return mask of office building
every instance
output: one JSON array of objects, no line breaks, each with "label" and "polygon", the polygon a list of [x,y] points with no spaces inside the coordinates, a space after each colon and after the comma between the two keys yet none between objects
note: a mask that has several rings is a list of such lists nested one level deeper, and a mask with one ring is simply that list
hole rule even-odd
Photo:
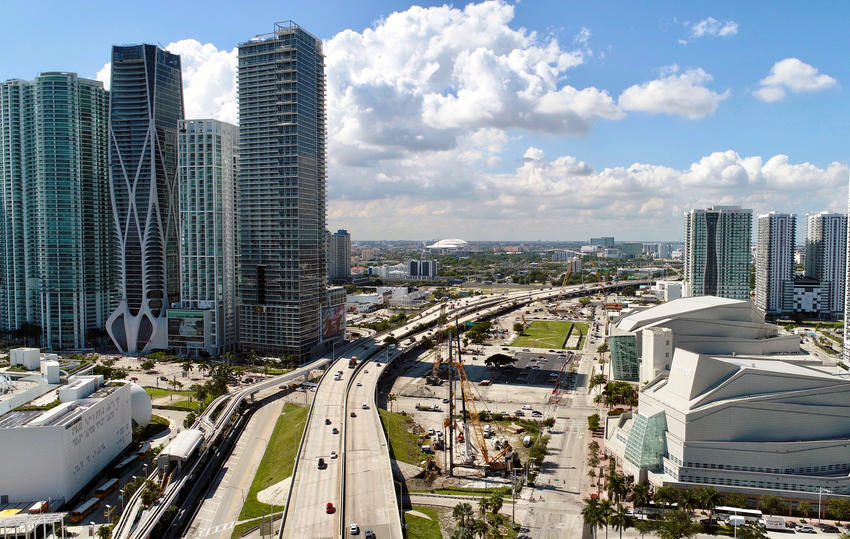
[{"label": "office building", "polygon": [[49,349],[79,349],[86,346],[85,333],[105,326],[114,294],[114,227],[109,199],[107,139],[108,95],[101,82],[80,78],[74,73],[48,72],[31,81],[13,80],[0,84],[0,261],[0,328],[14,331],[26,322],[42,327],[41,344]]},{"label": "office building", "polygon": [[685,213],[685,253],[684,276],[686,284],[686,295],[693,296],[710,295],[735,299],[750,299],[750,253],[752,222],[752,210],[741,208],[737,206],[715,206],[707,209],[694,209]]},{"label": "office building", "polygon": [[349,233],[345,229],[340,229],[335,233],[328,236],[328,279],[332,282],[345,281],[350,280],[351,274],[351,238]]},{"label": "office building", "polygon": [[794,274],[794,250],[796,230],[796,217],[792,214],[772,212],[758,216],[756,271],[755,276],[756,282],[755,305],[769,315],[775,315],[785,310],[785,288],[793,286]]},{"label": "office building", "polygon": [[822,212],[814,215],[807,215],[806,246],[806,262],[805,269],[807,278],[819,280],[822,285],[828,286],[829,292],[829,297],[822,314],[837,318],[844,312],[845,297],[847,246],[847,216],[842,214]]},{"label": "office building", "polygon": [[326,136],[324,60],[321,41],[290,21],[276,24],[272,33],[259,36],[238,46],[239,144],[240,166],[239,180],[240,308],[240,347],[263,354],[289,354],[304,362],[320,342],[326,277],[325,221],[326,217]]},{"label": "office building", "polygon": [[51,500],[51,506],[57,507],[69,501],[113,460],[132,443],[133,427],[137,425],[147,425],[151,417],[151,405],[149,396],[141,387],[133,383],[104,385],[102,376],[70,376],[68,384],[58,387],[60,404],[48,410],[12,411],[0,416],[0,487],[0,504],[14,503],[25,504],[41,500]]},{"label": "office building", "polygon": [[180,120],[178,124],[178,186],[180,237],[180,301],[168,309],[169,347],[183,354],[198,354],[202,349],[213,355],[218,355],[235,347],[237,343],[236,296],[236,191],[238,128],[234,125],[214,120]]},{"label": "office building", "polygon": [[142,353],[167,347],[166,307],[179,298],[177,170],[177,126],[183,115],[181,57],[148,44],[127,46],[113,46],[112,51],[109,130],[110,138],[110,177],[113,209],[118,235],[121,286],[118,307],[109,318],[106,329],[118,349],[124,353]]},{"label": "office building", "polygon": [[590,240],[590,246],[607,247],[613,247],[615,243],[615,237],[599,237],[595,238],[591,237]]},{"label": "office building", "polygon": [[415,280],[435,280],[438,276],[438,262],[435,260],[423,260],[412,260],[408,261],[408,277]]},{"label": "office building", "polygon": [[567,250],[557,250],[553,251],[551,259],[554,262],[567,262],[576,259],[580,259],[581,254],[575,251]]}]

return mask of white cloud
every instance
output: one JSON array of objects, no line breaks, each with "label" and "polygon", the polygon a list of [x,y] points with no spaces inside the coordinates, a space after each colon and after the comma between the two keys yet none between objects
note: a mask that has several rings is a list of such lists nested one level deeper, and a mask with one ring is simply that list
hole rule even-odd
[{"label": "white cloud", "polygon": [[771,70],[769,75],[760,81],[761,87],[753,93],[759,99],[766,102],[773,102],[783,98],[788,90],[795,93],[818,91],[826,89],[835,85],[836,81],[833,77],[820,73],[818,69],[795,58],[787,58],[775,63]]},{"label": "white cloud", "polygon": [[690,69],[678,75],[678,66],[674,65],[662,70],[662,77],[653,81],[628,87],[618,98],[618,105],[625,110],[634,110],[652,113],[662,113],[679,115],[692,119],[698,119],[714,113],[720,102],[728,98],[731,93],[729,89],[720,94],[707,88],[704,85],[712,80],[712,76],[700,68]]},{"label": "white cloud", "polygon": [[712,17],[708,17],[691,25],[684,23],[690,28],[690,38],[695,39],[707,36],[712,37],[728,37],[737,35],[738,31],[738,24],[734,21],[728,21],[722,22]]},{"label": "white cloud", "polygon": [[[230,51],[219,50],[211,43],[203,44],[193,39],[185,39],[165,46],[166,50],[181,55],[185,117],[194,119],[211,118],[233,123],[237,122],[236,80],[237,58],[237,48]],[[96,79],[102,81],[108,90],[110,84],[111,64],[107,63],[96,73]]]}]

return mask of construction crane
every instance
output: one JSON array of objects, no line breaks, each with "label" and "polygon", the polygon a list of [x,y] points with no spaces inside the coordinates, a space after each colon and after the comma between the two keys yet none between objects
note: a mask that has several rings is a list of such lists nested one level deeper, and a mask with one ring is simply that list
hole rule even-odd
[{"label": "construction crane", "polygon": [[430,376],[426,376],[426,383],[433,385],[440,385],[441,381],[439,375],[439,371],[442,360],[441,356],[441,352],[443,336],[443,326],[445,318],[446,308],[446,304],[442,303],[440,309],[440,311],[437,323],[437,341],[433,364],[432,373]]},{"label": "construction crane", "polygon": [[549,313],[554,316],[558,314],[556,307],[560,302],[564,294],[566,285],[569,278],[575,266],[579,259],[575,258],[568,261],[559,293],[559,294],[552,307],[551,306],[548,310]]}]

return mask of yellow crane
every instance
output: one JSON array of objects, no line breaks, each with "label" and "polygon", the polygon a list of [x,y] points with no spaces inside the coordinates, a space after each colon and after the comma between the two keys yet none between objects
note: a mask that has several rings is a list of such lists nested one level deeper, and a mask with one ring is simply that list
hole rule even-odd
[{"label": "yellow crane", "polygon": [[560,302],[564,294],[568,279],[573,271],[573,269],[580,259],[575,258],[568,261],[562,282],[561,287],[559,294],[552,307],[551,306],[548,310],[551,315],[557,315],[558,312],[556,307]]},{"label": "yellow crane", "polygon": [[432,370],[432,374],[430,376],[426,376],[426,383],[433,385],[438,385],[442,382],[439,376],[439,371],[442,360],[441,355],[442,342],[443,338],[443,333],[446,309],[446,305],[444,302],[440,308],[440,312],[437,323],[437,340]]}]

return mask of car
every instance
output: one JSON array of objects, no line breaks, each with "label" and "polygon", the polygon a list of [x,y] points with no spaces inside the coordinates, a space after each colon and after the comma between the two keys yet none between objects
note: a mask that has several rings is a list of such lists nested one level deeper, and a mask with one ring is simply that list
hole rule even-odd
[{"label": "car", "polygon": [[330,453],[330,458],[332,459],[336,459],[338,456],[337,452],[334,450],[333,449]]},{"label": "car", "polygon": [[840,531],[838,527],[833,525],[826,524],[822,524],[817,527],[823,532],[826,533],[839,533]]},{"label": "car", "polygon": [[368,374],[370,372],[368,370],[364,370],[364,374]]},{"label": "car", "polygon": [[506,347],[501,348],[502,351],[506,351],[510,350]]},{"label": "car", "polygon": [[524,404],[522,407],[523,410],[532,410],[532,406],[529,404]]},{"label": "car", "polygon": [[523,411],[521,410],[516,410],[514,413],[515,416],[522,417],[525,415]]},{"label": "car", "polygon": [[354,418],[355,416],[356,418],[356,413],[353,411],[350,412],[350,417]]},{"label": "car", "polygon": [[362,383],[358,381],[356,384],[357,387],[361,387],[362,385]]},{"label": "car", "polygon": [[361,407],[362,405],[362,409],[367,409],[369,408],[367,403],[365,402],[366,401],[362,402]]},{"label": "car", "polygon": [[349,528],[350,534],[351,535],[359,535],[360,529],[359,531],[359,526],[355,523],[351,523]]},{"label": "car", "polygon": [[550,352],[555,352],[555,350],[551,349],[547,350]]},{"label": "car", "polygon": [[533,410],[531,413],[531,416],[536,417],[542,417],[543,413],[537,410]]},{"label": "car", "polygon": [[335,512],[335,509],[332,503],[333,502],[327,502],[326,508],[326,512],[327,514],[331,514]]},{"label": "car", "polygon": [[333,435],[334,434],[338,434],[339,432],[338,428],[334,427],[332,430]]},{"label": "car", "polygon": [[803,525],[799,524],[795,527],[795,531],[801,533],[816,533],[815,529],[810,525]]},{"label": "car", "polygon": [[321,470],[326,468],[328,466],[327,465],[324,459],[320,457],[318,460],[318,469],[320,469]]},{"label": "car", "polygon": [[444,403],[448,403],[450,402],[448,398],[443,398],[445,399],[442,399],[443,404]]},{"label": "car", "polygon": [[375,533],[371,530],[366,530],[365,535],[364,534],[365,539],[376,539],[376,537]]},{"label": "car", "polygon": [[530,349],[526,348],[523,348],[522,351],[525,352],[530,352]]},{"label": "car", "polygon": [[331,420],[328,418],[325,419],[325,424],[328,425],[332,424],[331,423]]}]

